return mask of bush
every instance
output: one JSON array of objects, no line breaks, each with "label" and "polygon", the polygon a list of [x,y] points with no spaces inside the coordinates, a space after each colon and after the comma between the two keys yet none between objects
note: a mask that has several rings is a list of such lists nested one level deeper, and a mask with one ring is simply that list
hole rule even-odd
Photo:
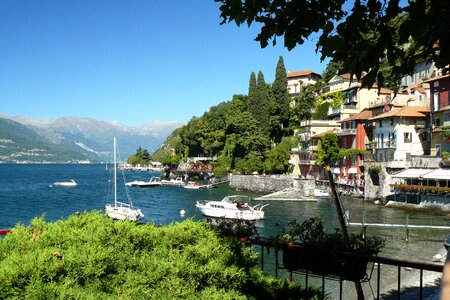
[{"label": "bush", "polygon": [[[268,294],[278,295],[277,289],[286,290],[282,283],[275,284],[254,267],[257,261],[256,256],[249,247],[241,247],[237,241],[223,238],[208,223],[189,220],[165,226],[158,226],[151,224],[140,225],[135,223],[114,221],[98,212],[91,212],[52,223],[45,222],[43,218],[35,218],[29,228],[19,224],[4,238],[0,239],[0,298],[35,299],[118,299],[244,299],[251,298],[258,299],[258,296],[248,289],[249,285],[260,285],[268,289]],[[296,299],[305,294],[297,293],[298,285],[287,289],[288,293],[296,293]]]}]

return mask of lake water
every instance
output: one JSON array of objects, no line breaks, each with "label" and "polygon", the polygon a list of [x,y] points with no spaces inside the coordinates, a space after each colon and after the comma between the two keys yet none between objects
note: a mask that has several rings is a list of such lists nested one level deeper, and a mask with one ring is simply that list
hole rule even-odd
[{"label": "lake water", "polygon": [[[2,209],[0,216],[0,228],[10,228],[19,223],[28,225],[34,217],[43,215],[48,222],[66,218],[77,211],[104,210],[105,204],[112,201],[111,174],[111,164],[108,171],[105,165],[33,164],[0,164],[0,205]],[[196,200],[219,200],[228,195],[237,193],[252,196],[258,196],[251,193],[234,191],[225,183],[213,189],[205,190],[191,190],[175,187],[127,188],[134,205],[142,210],[145,215],[143,221],[164,225],[190,218],[205,220],[195,207]],[[405,242],[405,229],[373,229],[369,228],[367,233],[385,236],[388,242],[383,252],[384,256],[429,262],[431,258],[442,246],[444,240],[449,232],[426,230],[411,230],[411,242]],[[270,201],[266,209],[266,219],[258,223],[259,233],[263,236],[270,236],[277,232],[292,219],[303,220],[317,215],[323,219],[330,230],[339,226],[333,204],[327,201],[313,202],[283,201]],[[350,222],[361,222],[364,213],[366,217],[366,222],[404,224],[407,217],[410,224],[433,225],[450,225],[450,217],[441,215],[421,212],[414,212],[379,206],[364,202],[360,199],[342,198],[345,209],[350,211]],[[125,171],[125,181],[146,180],[158,173]],[[70,180],[74,180],[79,184],[75,187],[50,187],[54,182]],[[120,201],[125,200],[122,173],[118,172]],[[183,208],[187,213],[181,217],[179,212]],[[352,232],[359,232],[362,228],[352,228]]]}]

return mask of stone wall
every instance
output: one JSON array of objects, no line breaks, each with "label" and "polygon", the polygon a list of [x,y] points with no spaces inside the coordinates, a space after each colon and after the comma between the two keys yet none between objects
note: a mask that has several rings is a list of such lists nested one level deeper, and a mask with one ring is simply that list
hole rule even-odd
[{"label": "stone wall", "polygon": [[254,192],[266,193],[270,193],[280,191],[284,189],[293,187],[293,179],[287,176],[278,176],[246,175],[234,175],[230,177],[230,187],[234,189],[241,190],[246,190]]}]

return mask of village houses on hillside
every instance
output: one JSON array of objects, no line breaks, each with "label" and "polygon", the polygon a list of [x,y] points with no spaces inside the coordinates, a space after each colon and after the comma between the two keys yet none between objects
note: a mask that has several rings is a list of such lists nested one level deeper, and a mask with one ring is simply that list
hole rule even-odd
[{"label": "village houses on hillside", "polygon": [[[401,89],[395,93],[391,90],[374,86],[370,89],[362,88],[355,78],[350,78],[350,74],[337,74],[330,79],[321,96],[326,101],[332,102],[338,92],[343,103],[329,105],[326,120],[310,120],[301,122],[298,134],[299,142],[298,147],[292,149],[290,162],[293,176],[299,178],[322,180],[326,179],[325,175],[315,162],[314,152],[317,148],[320,137],[326,133],[336,133],[340,139],[341,147],[348,150],[349,155],[334,163],[331,170],[341,190],[364,195],[366,199],[384,198],[396,194],[396,199],[400,193],[403,198],[394,200],[417,203],[427,200],[450,202],[450,169],[439,168],[439,164],[445,166],[450,150],[450,74],[444,74],[430,62],[422,62],[416,65],[415,73],[401,79]],[[318,74],[308,70],[288,73],[288,87],[290,95],[298,95],[302,86],[316,82]]]}]

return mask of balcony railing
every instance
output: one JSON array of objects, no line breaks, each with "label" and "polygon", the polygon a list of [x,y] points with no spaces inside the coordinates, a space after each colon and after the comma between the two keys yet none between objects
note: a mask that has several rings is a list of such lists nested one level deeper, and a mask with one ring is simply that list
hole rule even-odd
[{"label": "balcony railing", "polygon": [[356,135],[356,129],[339,129],[337,133],[338,136],[349,135]]}]

